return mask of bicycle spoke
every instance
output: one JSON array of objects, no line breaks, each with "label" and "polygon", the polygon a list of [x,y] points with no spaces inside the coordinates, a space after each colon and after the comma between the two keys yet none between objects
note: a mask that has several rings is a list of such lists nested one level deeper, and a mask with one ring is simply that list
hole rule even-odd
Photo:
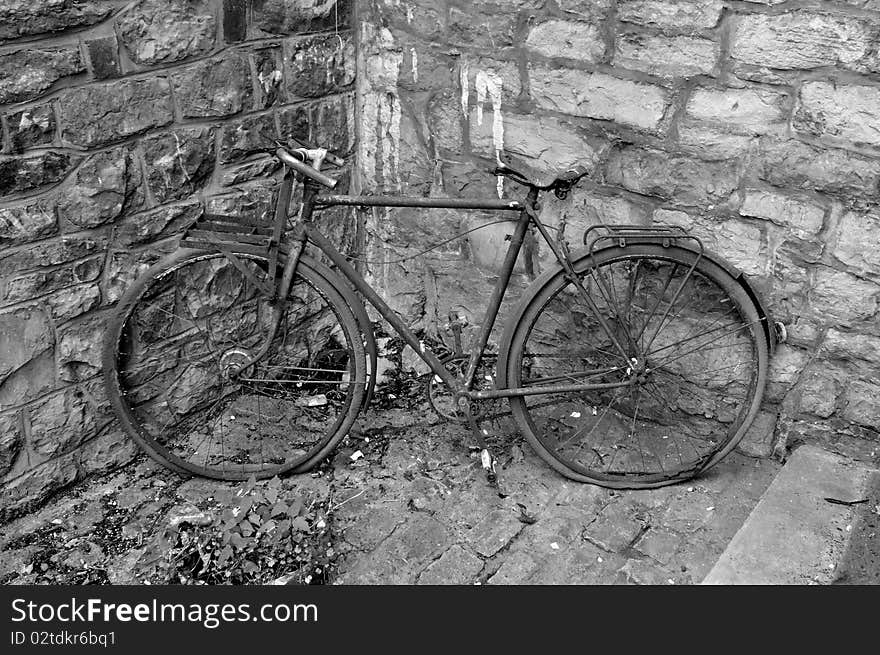
[{"label": "bicycle spoke", "polygon": [[[724,345],[718,346],[714,348],[707,348],[710,344],[715,343],[725,337],[749,328],[751,325],[742,325],[734,329],[726,332],[711,340],[679,355],[663,361],[655,365],[655,368],[661,368],[669,364],[697,351],[703,351],[712,350],[729,347]],[[759,319],[753,323],[760,322],[761,319]]]},{"label": "bicycle spoke", "polygon": [[[675,263],[660,292],[654,305],[648,315],[642,328],[636,338],[636,339],[640,341],[650,322],[651,318],[655,315],[657,310],[662,302],[668,288],[671,283],[675,273],[678,269],[678,263]],[[643,347],[642,351],[647,350],[647,347]]]},{"label": "bicycle spoke", "polygon": [[735,311],[735,308],[733,308],[707,326],[705,331],[695,335],[686,338],[674,343],[669,344],[647,354],[650,356],[662,351],[690,341],[706,334],[712,333],[718,329],[723,329],[727,325],[723,325],[713,329],[709,329],[718,324],[720,320],[727,316],[731,311]]}]

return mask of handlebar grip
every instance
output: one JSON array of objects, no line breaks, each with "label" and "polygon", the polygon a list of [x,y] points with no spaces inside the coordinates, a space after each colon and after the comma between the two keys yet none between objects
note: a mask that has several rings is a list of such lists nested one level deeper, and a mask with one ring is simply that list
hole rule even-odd
[{"label": "handlebar grip", "polygon": [[331,189],[335,188],[339,181],[329,177],[300,161],[283,148],[279,147],[275,155],[286,165],[298,172],[310,178]]},{"label": "handlebar grip", "polygon": [[[345,160],[328,151],[324,159],[335,166],[341,166],[345,164]],[[297,137],[289,137],[291,140],[308,149],[317,149],[317,146],[307,141],[305,141]]]}]

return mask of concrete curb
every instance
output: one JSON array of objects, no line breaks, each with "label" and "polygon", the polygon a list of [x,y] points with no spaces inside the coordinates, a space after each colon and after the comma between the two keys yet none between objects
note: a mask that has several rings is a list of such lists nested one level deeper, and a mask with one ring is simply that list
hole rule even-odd
[{"label": "concrete curb", "polygon": [[771,484],[701,584],[827,584],[833,581],[850,539],[854,511],[853,506],[828,502],[826,497],[849,503],[864,498],[872,468],[816,447],[804,445],[796,450]]}]

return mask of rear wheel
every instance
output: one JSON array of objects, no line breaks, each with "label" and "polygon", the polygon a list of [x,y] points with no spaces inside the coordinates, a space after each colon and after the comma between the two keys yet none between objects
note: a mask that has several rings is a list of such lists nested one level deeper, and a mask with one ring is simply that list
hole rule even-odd
[{"label": "rear wheel", "polygon": [[236,254],[249,277],[223,254],[183,250],[146,272],[122,297],[105,343],[104,370],[108,396],[124,429],[152,457],[178,472],[228,480],[269,477],[286,472],[306,470],[327,455],[352,425],[363,399],[366,369],[363,343],[353,314],[335,287],[308,262],[300,260],[280,323],[266,355],[257,362],[253,361],[271,331],[272,307],[253,281],[267,281],[267,260],[249,254]]},{"label": "rear wheel", "polygon": [[[539,455],[568,478],[615,488],[638,488],[662,486],[693,477],[722,459],[740,441],[758,410],[764,390],[769,356],[768,346],[757,307],[739,283],[718,265],[688,249],[648,244],[606,249],[579,258],[574,269],[596,309],[560,271],[531,297],[512,332],[505,368],[508,388],[528,387],[538,394],[511,398],[511,410],[521,430]],[[550,390],[565,385],[597,385],[594,389]],[[609,329],[600,326],[596,311]]]}]

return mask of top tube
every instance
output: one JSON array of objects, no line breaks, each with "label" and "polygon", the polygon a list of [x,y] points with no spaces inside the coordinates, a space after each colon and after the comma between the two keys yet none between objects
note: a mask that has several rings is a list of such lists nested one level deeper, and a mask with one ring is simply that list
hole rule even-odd
[{"label": "top tube", "polygon": [[314,198],[315,206],[368,206],[391,207],[408,207],[466,209],[504,211],[520,211],[525,208],[520,201],[502,199],[448,198],[392,196],[379,195],[375,196],[320,195]]}]

